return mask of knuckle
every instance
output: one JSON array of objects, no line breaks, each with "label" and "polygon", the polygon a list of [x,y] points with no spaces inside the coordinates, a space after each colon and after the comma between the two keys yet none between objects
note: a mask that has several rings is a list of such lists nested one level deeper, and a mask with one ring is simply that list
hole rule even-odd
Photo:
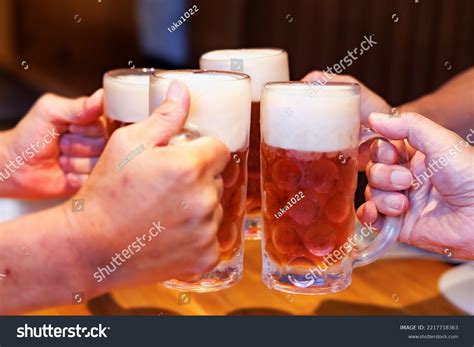
[{"label": "knuckle", "polygon": [[368,201],[372,200],[372,191],[370,185],[368,185],[370,184],[366,185],[364,192],[365,197],[366,201]]},{"label": "knuckle", "polygon": [[402,116],[403,117],[407,118],[409,121],[414,122],[419,122],[423,120],[424,118],[421,114],[414,112],[405,112],[407,113],[403,113]]},{"label": "knuckle", "polygon": [[[231,159],[231,154],[229,148],[222,142],[216,139],[210,138],[209,141],[209,148],[212,149],[212,157],[213,161],[218,160],[218,158],[220,158],[224,157],[227,164]],[[208,164],[209,166],[213,163],[209,162]]]},{"label": "knuckle", "polygon": [[365,171],[367,178],[370,179],[371,173],[371,169],[374,164],[375,164],[372,160],[370,161],[366,164]]},{"label": "knuckle", "polygon": [[59,96],[53,93],[49,92],[48,92],[44,94],[38,99],[38,103],[45,103],[54,102]]},{"label": "knuckle", "polygon": [[181,164],[173,169],[176,171],[175,174],[180,182],[186,184],[193,184],[198,178],[201,172],[201,163],[196,158],[192,157],[188,157],[183,161],[179,163]]},{"label": "knuckle", "polygon": [[371,180],[377,179],[383,172],[385,165],[380,163],[374,163],[370,166],[369,171],[369,175],[368,175]]},{"label": "knuckle", "polygon": [[129,139],[128,129],[126,127],[122,127],[114,131],[110,138],[109,142],[113,145],[117,145],[126,143]]},{"label": "knuckle", "polygon": [[56,103],[59,97],[55,94],[49,92],[44,94],[36,101],[35,107],[36,107],[42,110],[49,111],[53,111],[55,108]]},{"label": "knuckle", "polygon": [[167,99],[163,101],[163,103],[156,109],[155,109],[150,117],[155,118],[158,120],[162,119],[166,119],[168,121],[172,121],[172,117],[169,117],[178,113],[180,114],[183,113],[183,109],[180,106],[176,101],[169,99]]},{"label": "knuckle", "polygon": [[351,75],[345,74],[346,75],[341,75],[341,77],[343,77],[347,82],[358,83],[360,82],[357,79]]},{"label": "knuckle", "polygon": [[198,200],[196,207],[201,211],[203,215],[207,215],[215,210],[216,210],[217,206],[218,206],[219,202],[217,195],[218,194],[207,194],[202,196],[202,198]]},{"label": "knuckle", "polygon": [[320,76],[321,74],[321,72],[317,70],[314,70],[312,71],[308,74],[307,75],[305,78],[307,80],[311,80],[315,78]]},{"label": "knuckle", "polygon": [[209,224],[202,228],[200,232],[195,235],[196,237],[195,245],[199,248],[205,248],[209,247],[216,241],[217,237],[218,226],[217,223],[209,223]]},{"label": "knuckle", "polygon": [[218,264],[220,259],[220,255],[218,249],[218,247],[213,247],[203,254],[195,264],[195,266],[194,270],[198,273],[203,273],[207,272],[211,270]]},{"label": "knuckle", "polygon": [[219,203],[216,210],[216,222],[218,223],[216,231],[220,227],[218,226],[222,223],[224,214],[223,208],[221,203]]}]

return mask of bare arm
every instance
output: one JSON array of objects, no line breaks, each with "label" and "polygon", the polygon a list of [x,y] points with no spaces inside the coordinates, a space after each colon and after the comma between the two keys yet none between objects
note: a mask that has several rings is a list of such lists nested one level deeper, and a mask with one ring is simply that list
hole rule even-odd
[{"label": "bare arm", "polygon": [[[75,303],[75,293],[84,293],[83,300],[121,286],[130,286],[137,283],[154,283],[174,278],[190,279],[215,267],[220,258],[217,233],[223,214],[219,198],[222,194],[224,184],[221,177],[215,179],[224,169],[230,157],[227,147],[216,139],[204,137],[179,146],[157,146],[168,142],[185,125],[189,104],[189,95],[185,86],[178,82],[172,82],[165,101],[144,121],[119,129],[114,132],[97,164],[77,196],[85,202],[81,211],[72,212],[72,200],[54,208],[0,224],[0,314],[28,311],[42,307]],[[133,159],[133,164],[117,171],[117,165],[131,150],[145,144],[149,145],[141,154]],[[183,200],[190,206],[185,209],[177,208]]]},{"label": "bare arm", "polygon": [[15,162],[12,156],[10,151],[11,145],[12,140],[11,131],[4,131],[0,133],[0,196],[5,197],[14,196],[16,191],[19,189],[16,185],[13,178],[14,174],[18,167],[18,163]]},{"label": "bare arm", "polygon": [[424,115],[440,125],[453,131],[464,137],[469,133],[469,129],[474,125],[474,68],[469,69],[451,79],[434,92],[426,95],[416,100],[404,104],[400,106],[402,112],[416,112]]},{"label": "bare arm", "polygon": [[86,250],[84,241],[80,239],[85,236],[73,224],[67,214],[67,205],[63,205],[1,224],[0,225],[0,312],[9,313],[33,310],[41,307],[59,305],[69,305],[73,303],[74,293],[83,292],[84,298],[97,295],[98,286],[93,284],[91,267],[94,260],[89,258],[92,254]]}]

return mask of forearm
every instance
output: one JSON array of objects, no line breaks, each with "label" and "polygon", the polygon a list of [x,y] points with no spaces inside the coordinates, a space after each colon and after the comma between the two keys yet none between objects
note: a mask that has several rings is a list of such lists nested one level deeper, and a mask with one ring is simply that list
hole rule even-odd
[{"label": "forearm", "polygon": [[98,294],[96,286],[93,285],[92,274],[89,264],[91,260],[87,255],[87,249],[84,242],[80,239],[83,234],[74,229],[67,216],[66,205],[63,205],[37,213],[25,216],[16,220],[0,224],[0,313],[13,313],[26,311],[48,306],[73,304],[73,293],[83,292],[87,298]]},{"label": "forearm", "polygon": [[13,175],[15,174],[16,168],[15,167],[16,163],[11,161],[13,160],[11,151],[13,138],[12,135],[12,130],[0,132],[0,197],[10,197],[15,196],[15,192],[19,189],[17,188]]},{"label": "forearm", "polygon": [[406,112],[410,111],[419,113],[429,118],[439,124],[455,132],[464,137],[470,132],[469,129],[474,127],[474,67],[450,80],[437,90],[418,99],[404,104],[400,106],[402,112]]}]

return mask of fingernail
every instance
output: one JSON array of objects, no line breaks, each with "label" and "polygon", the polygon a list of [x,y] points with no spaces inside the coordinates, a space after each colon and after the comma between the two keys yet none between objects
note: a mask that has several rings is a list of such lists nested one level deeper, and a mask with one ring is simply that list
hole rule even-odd
[{"label": "fingernail", "polygon": [[406,187],[410,185],[412,181],[412,176],[409,171],[403,170],[394,170],[391,174],[390,178],[392,183],[395,185],[399,186]]},{"label": "fingernail", "polygon": [[102,96],[102,89],[99,89],[91,95],[88,99],[86,103],[86,107],[91,107],[98,103],[99,103],[100,100]]},{"label": "fingernail", "polygon": [[82,184],[81,180],[79,175],[72,173],[67,173],[66,177],[67,179],[68,184],[73,188],[80,188]]},{"label": "fingernail", "polygon": [[393,210],[397,211],[401,211],[403,207],[403,201],[399,197],[393,196],[388,196],[384,198],[384,202]]},{"label": "fingernail", "polygon": [[167,92],[166,99],[171,99],[176,101],[180,99],[183,94],[184,90],[184,87],[182,83],[176,80],[174,80],[170,85]]},{"label": "fingernail", "polygon": [[59,162],[60,166],[64,167],[65,166],[68,164],[68,158],[64,156],[60,156],[59,158]]},{"label": "fingernail", "polygon": [[377,147],[378,145],[377,154],[377,159],[385,163],[388,163],[392,161],[394,157],[392,148],[384,141],[380,140],[378,140]]}]

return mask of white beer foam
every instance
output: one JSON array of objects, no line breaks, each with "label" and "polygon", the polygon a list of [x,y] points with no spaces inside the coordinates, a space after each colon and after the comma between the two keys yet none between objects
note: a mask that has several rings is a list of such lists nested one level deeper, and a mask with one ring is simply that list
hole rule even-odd
[{"label": "white beer foam", "polygon": [[358,147],[359,141],[360,117],[360,92],[349,85],[332,85],[328,84],[312,93],[308,93],[308,85],[304,83],[293,83],[268,85],[263,91],[261,105],[261,126],[262,138],[265,143],[274,147],[297,150],[323,152],[333,152]]},{"label": "white beer foam", "polygon": [[247,74],[251,77],[252,91],[252,101],[260,101],[262,89],[267,82],[278,81],[289,81],[289,75],[288,57],[287,52],[281,49],[263,48],[257,48],[253,49],[230,49],[211,51],[201,56],[200,61],[200,68],[212,70],[235,70],[236,66],[231,67],[231,59],[242,59],[242,72]]},{"label": "white beer foam", "polygon": [[184,128],[197,131],[203,136],[211,136],[225,143],[231,152],[237,151],[248,147],[250,126],[251,96],[250,80],[239,75],[212,73],[194,73],[190,71],[160,73],[159,77],[151,76],[150,91],[150,110],[155,110],[164,99],[169,86],[172,80],[180,80],[187,86],[190,94],[190,105],[189,114]]},{"label": "white beer foam", "polygon": [[104,112],[109,118],[123,122],[132,123],[141,121],[149,116],[149,75],[136,75],[131,71],[130,75],[109,76],[106,74],[103,79],[104,95]]}]

